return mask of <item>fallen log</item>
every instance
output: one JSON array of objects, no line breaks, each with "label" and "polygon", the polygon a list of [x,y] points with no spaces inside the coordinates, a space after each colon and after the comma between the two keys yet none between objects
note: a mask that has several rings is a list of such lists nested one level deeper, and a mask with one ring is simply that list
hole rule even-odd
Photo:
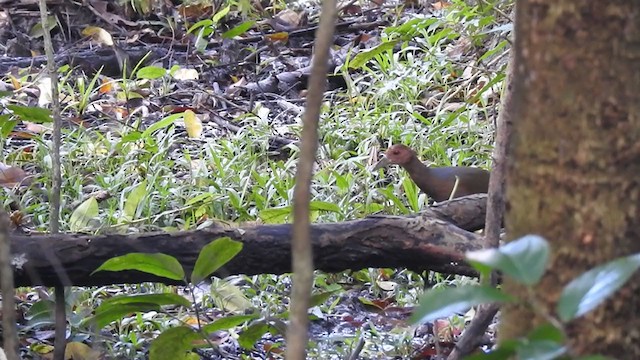
[{"label": "fallen log", "polygon": [[[184,267],[188,277],[202,247],[218,238],[227,236],[244,244],[242,252],[215,275],[245,274],[249,275],[266,273],[279,274],[290,272],[290,224],[272,225],[240,225],[236,227],[217,225],[204,229],[170,233],[84,235],[80,234],[10,235],[16,286],[61,285],[90,286],[123,283],[158,282],[176,284],[171,280],[133,271],[91,273],[108,259],[133,252],[162,253],[175,257]],[[462,261],[465,251],[481,249],[482,244],[478,235],[464,229],[473,230],[478,227],[479,219],[483,219],[487,195],[473,195],[446,202],[414,216],[374,216],[363,219],[338,223],[313,224],[312,229],[315,268],[327,272],[337,272],[349,269],[356,270],[369,267],[402,267],[417,271],[430,270],[446,273],[475,275],[473,269]]]}]

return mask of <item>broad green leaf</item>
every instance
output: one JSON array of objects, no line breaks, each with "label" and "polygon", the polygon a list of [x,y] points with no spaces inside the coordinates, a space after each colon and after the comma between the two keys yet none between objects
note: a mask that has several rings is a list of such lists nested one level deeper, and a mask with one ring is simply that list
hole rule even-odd
[{"label": "broad green leaf", "polygon": [[69,227],[72,232],[78,232],[87,228],[89,221],[98,216],[99,209],[97,201],[95,197],[90,197],[81,204],[75,209],[71,215],[69,222]]},{"label": "broad green leaf", "polygon": [[178,114],[173,114],[168,116],[153,124],[142,133],[142,138],[146,138],[147,137],[157,130],[168,127],[169,126],[173,124],[176,120],[181,118],[182,116],[183,118],[183,113],[176,113]]},{"label": "broad green leaf", "polygon": [[558,343],[563,343],[565,339],[563,332],[559,329],[555,327],[550,324],[544,324],[535,328],[527,337],[530,340],[543,341],[552,341]]},{"label": "broad green leaf", "polygon": [[248,349],[252,349],[257,341],[266,333],[270,330],[271,326],[263,321],[255,323],[251,325],[238,336],[238,342],[243,348]]},{"label": "broad green leaf", "polygon": [[408,202],[413,212],[419,212],[419,201],[418,203],[419,197],[417,187],[413,181],[409,177],[405,177],[402,183],[403,188]]},{"label": "broad green leaf", "polygon": [[214,200],[215,199],[220,197],[219,195],[215,195],[212,193],[207,192],[200,194],[186,201],[185,204],[187,206],[194,205],[200,202],[210,202]]},{"label": "broad green leaf", "polygon": [[203,27],[209,27],[213,26],[213,21],[210,19],[205,19],[197,22],[188,29],[187,34],[189,34],[193,32],[193,31]]},{"label": "broad green leaf", "polygon": [[130,222],[136,218],[136,213],[139,205],[144,196],[147,194],[147,182],[148,181],[144,180],[135,187],[129,194],[125,202],[122,217],[122,222]]},{"label": "broad green leaf", "polygon": [[419,305],[414,312],[410,320],[413,324],[431,321],[448,316],[455,312],[463,311],[470,307],[485,303],[500,302],[506,302],[512,299],[501,291],[492,287],[467,285],[459,287],[434,290],[430,290],[424,293],[420,298]]},{"label": "broad green leaf", "polygon": [[149,351],[149,360],[184,360],[187,356],[187,352],[193,348],[193,342],[200,339],[200,335],[191,328],[186,326],[181,326],[164,330],[151,344]]},{"label": "broad green leaf", "polygon": [[500,343],[497,348],[488,353],[482,353],[468,356],[463,359],[467,360],[499,360],[512,359],[516,352],[516,348],[520,345],[520,341],[512,339],[508,339]]},{"label": "broad green leaf", "polygon": [[481,62],[497,53],[502,50],[502,48],[509,44],[508,40],[505,39],[492,49],[484,53],[478,60],[478,62]]},{"label": "broad green leaf", "polygon": [[517,358],[520,359],[543,360],[553,360],[565,354],[567,350],[563,344],[547,340],[537,340],[535,341],[525,341],[516,348]]},{"label": "broad green leaf", "polygon": [[82,321],[81,325],[88,326],[95,326],[97,330],[103,328],[112,322],[123,318],[131,314],[140,312],[157,311],[161,310],[159,304],[149,303],[145,303],[137,302],[139,303],[134,303],[114,305],[109,305],[101,306],[96,310],[94,315]]},{"label": "broad green leaf", "polygon": [[147,303],[161,306],[166,305],[180,305],[186,307],[190,307],[192,302],[180,295],[172,293],[160,293],[156,294],[123,295],[104,300],[96,310],[97,311],[108,306],[116,306],[125,304],[140,303]]},{"label": "broad green leaf", "polygon": [[[38,22],[34,24],[29,33],[30,36],[34,38],[38,38],[43,37],[44,33],[44,29],[43,24],[38,18]],[[55,15],[51,15],[47,17],[47,24],[49,29],[48,30],[49,32],[56,28],[59,22],[58,21],[57,17]]]},{"label": "broad green leaf", "polygon": [[130,142],[134,142],[139,140],[142,139],[142,133],[137,131],[131,131],[126,134],[127,135],[122,136],[120,143],[118,145],[120,146],[125,143]]},{"label": "broad green leaf", "polygon": [[349,63],[349,68],[354,69],[358,69],[362,67],[370,60],[377,56],[394,48],[398,41],[394,40],[395,41],[390,41],[384,42],[370,49],[362,51],[355,56]]},{"label": "broad green leaf", "polygon": [[55,303],[50,300],[41,300],[34,303],[29,309],[25,317],[28,321],[27,322],[27,330],[31,328],[36,328],[40,326],[46,326],[54,324],[54,311]]},{"label": "broad green leaf", "polygon": [[557,305],[557,312],[561,320],[568,321],[581,316],[594,309],[626,283],[633,274],[637,271],[640,266],[640,254],[630,256],[617,259],[588,271],[572,281],[565,287]]},{"label": "broad green leaf", "polygon": [[399,36],[404,38],[408,38],[413,37],[419,33],[422,30],[441,23],[440,19],[432,18],[414,18],[398,26],[393,27],[389,27],[384,30],[384,33],[390,36]]},{"label": "broad green leaf", "polygon": [[311,201],[309,206],[310,210],[317,210],[333,212],[337,213],[341,213],[342,210],[337,204],[328,202],[320,201]]},{"label": "broad green leaf", "polygon": [[191,281],[194,285],[199,283],[233,258],[242,250],[243,244],[233,240],[228,237],[223,237],[212,242],[205,246],[200,252],[193,271],[191,275]]},{"label": "broad green leaf", "polygon": [[252,308],[252,303],[244,294],[242,290],[236,286],[222,279],[216,279],[212,282],[211,289],[211,295],[216,307],[231,312],[244,312],[247,310]]},{"label": "broad green leaf", "polygon": [[164,68],[156,66],[147,66],[141,68],[137,71],[136,76],[139,79],[147,79],[151,80],[160,78],[164,76],[168,72]]},{"label": "broad green leaf", "polygon": [[211,19],[214,24],[216,24],[229,13],[230,9],[230,7],[229,5],[212,16],[212,19]]},{"label": "broad green leaf", "polygon": [[222,37],[225,38],[229,39],[242,34],[244,33],[252,27],[255,23],[255,21],[247,21],[243,23],[242,23],[227,31],[222,34]]},{"label": "broad green leaf", "polygon": [[11,133],[17,123],[17,120],[10,120],[10,115],[8,114],[3,114],[5,115],[0,115],[0,138],[4,139],[8,137]]},{"label": "broad green leaf", "polygon": [[13,114],[17,116],[22,120],[40,124],[52,122],[51,111],[45,108],[23,106],[17,105],[7,105],[7,108],[11,110]]},{"label": "broad green leaf", "polygon": [[149,311],[153,310],[158,311],[162,305],[180,305],[186,307],[190,307],[192,303],[180,295],[169,293],[163,293],[161,294],[151,294],[133,295],[119,296],[105,300],[99,307],[95,309],[95,316],[82,322],[88,324],[95,324],[100,329],[112,322],[121,318],[131,313]]},{"label": "broad green leaf", "polygon": [[[506,275],[521,283],[528,285],[532,285],[538,282],[544,273],[548,260],[550,251],[550,247],[546,240],[536,235],[528,235],[517,240],[511,242],[497,249],[488,249],[470,252],[466,256],[473,266],[480,264],[501,271]],[[483,272],[483,266],[477,268]]]},{"label": "broad green leaf", "polygon": [[282,207],[263,209],[258,215],[259,218],[267,224],[282,223],[292,214],[292,210],[291,206],[282,206]]},{"label": "broad green leaf", "polygon": [[184,270],[178,261],[173,257],[165,254],[157,253],[153,254],[143,253],[131,253],[129,254],[112,258],[104,262],[99,268],[92,272],[93,274],[99,271],[114,271],[135,270],[175,280],[184,280]]},{"label": "broad green leaf", "polygon": [[309,307],[318,306],[322,304],[326,301],[334,294],[339,290],[331,290],[333,291],[329,291],[319,292],[314,294],[313,293],[311,297]]},{"label": "broad green leaf", "polygon": [[258,318],[258,315],[231,315],[217,320],[212,323],[207,325],[203,327],[203,331],[209,334],[216,331],[223,330],[227,330],[234,327],[238,326],[244,323]]}]

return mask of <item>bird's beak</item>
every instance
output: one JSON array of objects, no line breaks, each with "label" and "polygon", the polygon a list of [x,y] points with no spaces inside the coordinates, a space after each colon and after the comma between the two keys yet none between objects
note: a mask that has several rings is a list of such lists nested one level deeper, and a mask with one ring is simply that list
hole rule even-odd
[{"label": "bird's beak", "polygon": [[373,168],[372,171],[376,171],[376,170],[384,168],[390,165],[390,162],[387,157],[383,157]]}]

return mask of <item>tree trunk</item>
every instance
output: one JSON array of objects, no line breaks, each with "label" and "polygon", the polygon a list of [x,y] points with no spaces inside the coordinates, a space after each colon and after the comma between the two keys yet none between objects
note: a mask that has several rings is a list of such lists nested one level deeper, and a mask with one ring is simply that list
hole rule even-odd
[{"label": "tree trunk", "polygon": [[[563,287],[581,273],[614,258],[640,252],[640,0],[586,1],[522,0],[518,2],[516,22],[516,53],[514,137],[509,164],[507,231],[511,239],[530,233],[539,233],[552,243],[551,269],[534,291],[540,299],[543,308],[551,313]],[[597,353],[619,359],[640,359],[640,278],[634,277],[625,287],[595,311],[568,325],[569,346],[578,355]],[[502,339],[522,336],[545,320],[526,307],[511,306],[505,308],[501,334]],[[505,289],[524,297],[524,289],[505,279]]]}]

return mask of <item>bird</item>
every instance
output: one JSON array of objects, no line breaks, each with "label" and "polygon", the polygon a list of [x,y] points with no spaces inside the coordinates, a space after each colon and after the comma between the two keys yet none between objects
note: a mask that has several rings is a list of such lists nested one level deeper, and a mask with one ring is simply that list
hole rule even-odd
[{"label": "bird", "polygon": [[[402,167],[408,172],[410,177],[417,186],[432,199],[437,202],[468,195],[488,192],[488,187],[490,175],[489,171],[480,168],[468,167],[431,167],[427,166],[420,161],[415,151],[407,146],[400,144],[395,144],[388,148],[383,158],[374,166],[373,171],[386,167],[392,164],[396,164]],[[457,181],[458,182],[454,193],[452,194]]]}]

